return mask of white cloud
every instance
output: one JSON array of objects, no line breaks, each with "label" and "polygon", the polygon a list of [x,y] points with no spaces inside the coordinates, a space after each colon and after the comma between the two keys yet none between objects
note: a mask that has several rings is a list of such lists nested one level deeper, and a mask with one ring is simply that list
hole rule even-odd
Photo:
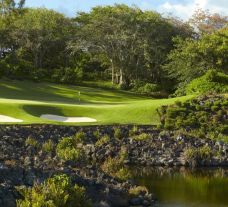
[{"label": "white cloud", "polygon": [[221,13],[224,15],[227,15],[228,13],[228,1],[226,0],[192,0],[194,1],[189,1],[185,3],[172,3],[171,1],[167,1],[159,6],[158,9],[161,12],[165,14],[170,13],[181,18],[185,20],[191,17],[194,12],[197,8],[200,8],[205,10],[208,9],[212,12],[216,12]]}]

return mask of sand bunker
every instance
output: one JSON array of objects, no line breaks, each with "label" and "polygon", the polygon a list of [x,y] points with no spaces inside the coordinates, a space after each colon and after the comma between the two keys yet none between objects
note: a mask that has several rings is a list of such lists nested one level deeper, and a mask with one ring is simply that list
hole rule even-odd
[{"label": "sand bunker", "polygon": [[0,115],[0,122],[23,122],[23,120],[14,118],[12,117],[7,116],[3,115]]},{"label": "sand bunker", "polygon": [[92,118],[84,117],[67,117],[55,115],[48,114],[44,114],[40,116],[40,118],[47,119],[52,121],[65,122],[75,122],[73,123],[80,122],[97,122],[97,120]]}]

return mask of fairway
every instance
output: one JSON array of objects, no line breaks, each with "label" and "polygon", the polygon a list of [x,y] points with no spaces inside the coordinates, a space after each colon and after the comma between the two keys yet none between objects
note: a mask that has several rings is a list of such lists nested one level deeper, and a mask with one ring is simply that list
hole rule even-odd
[{"label": "fairway", "polygon": [[[49,114],[68,117],[89,117],[98,121],[95,123],[69,123],[72,124],[79,125],[102,124],[159,124],[159,118],[155,110],[160,106],[163,105],[171,104],[175,102],[177,98],[171,99],[154,99],[142,96],[139,96],[132,93],[118,90],[111,90],[80,86],[74,86],[45,83],[37,83],[26,81],[0,80],[0,115],[4,115],[23,120],[22,124],[36,124],[40,123],[57,124],[64,124],[61,122],[52,121],[39,117],[45,114]],[[191,98],[191,96],[178,98],[180,100],[185,100]]]}]

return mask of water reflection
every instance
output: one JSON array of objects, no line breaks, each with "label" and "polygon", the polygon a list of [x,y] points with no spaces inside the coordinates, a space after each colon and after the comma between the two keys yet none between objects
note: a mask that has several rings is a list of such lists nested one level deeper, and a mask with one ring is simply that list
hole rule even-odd
[{"label": "water reflection", "polygon": [[158,206],[171,207],[228,207],[228,168],[224,169],[220,168],[212,169],[205,168],[197,169],[175,168],[159,168],[139,168],[132,170],[135,180],[141,185],[145,185],[151,192],[155,193],[159,201]]}]

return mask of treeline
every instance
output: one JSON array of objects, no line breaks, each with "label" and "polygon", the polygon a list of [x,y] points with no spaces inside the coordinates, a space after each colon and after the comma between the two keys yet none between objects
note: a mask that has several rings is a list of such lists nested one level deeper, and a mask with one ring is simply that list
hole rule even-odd
[{"label": "treeline", "polygon": [[61,13],[43,8],[24,8],[24,1],[3,0],[0,4],[0,75],[8,78],[42,80],[75,84],[83,80],[112,80],[113,84],[117,84],[124,89],[131,89],[141,92],[164,90],[172,91],[179,86],[188,83],[193,79],[205,74],[207,70],[213,69],[228,73],[228,37],[227,18],[218,14],[211,14],[206,11],[198,10],[187,23],[173,17],[164,17],[155,11],[143,11],[138,8],[124,5],[107,6],[103,7],[99,6],[94,8],[88,13],[80,12],[73,18],[68,18]]}]

